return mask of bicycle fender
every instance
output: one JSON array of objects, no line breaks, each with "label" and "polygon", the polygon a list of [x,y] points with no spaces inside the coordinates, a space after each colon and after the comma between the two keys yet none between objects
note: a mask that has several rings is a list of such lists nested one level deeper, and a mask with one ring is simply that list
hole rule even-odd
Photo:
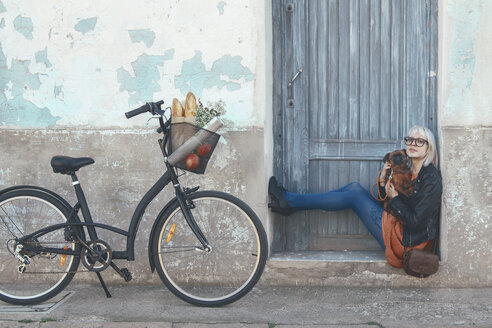
[{"label": "bicycle fender", "polygon": [[[55,198],[69,211],[73,211],[73,208],[64,198],[52,191],[48,189],[37,186],[29,185],[16,185],[18,186],[14,186],[0,190],[0,196],[8,193],[14,191],[25,189],[35,190],[40,191],[49,195]],[[81,221],[77,214],[74,215],[75,221],[77,223],[81,223]],[[85,237],[85,233],[81,236],[84,242],[85,241],[86,241]]]},{"label": "bicycle fender", "polygon": [[157,224],[163,216],[166,211],[170,207],[175,203],[179,201],[177,199],[175,196],[173,199],[168,202],[160,212],[156,218],[156,219],[153,224],[153,226],[151,230],[149,238],[148,251],[149,262],[152,274],[154,272],[155,268],[155,264],[153,258],[152,247],[154,240],[154,233],[156,229]]},{"label": "bicycle fender", "polygon": [[41,191],[50,195],[54,197],[58,200],[66,207],[69,209],[72,209],[72,206],[63,198],[54,192],[48,189],[36,186],[30,185],[16,185],[18,186],[14,186],[1,190],[0,191],[0,195],[6,194],[7,193],[13,191],[24,189],[29,189]]}]

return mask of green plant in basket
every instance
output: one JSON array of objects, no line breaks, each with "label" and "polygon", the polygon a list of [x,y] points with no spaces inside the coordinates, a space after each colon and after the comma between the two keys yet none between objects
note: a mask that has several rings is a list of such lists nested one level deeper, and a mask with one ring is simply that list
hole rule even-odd
[{"label": "green plant in basket", "polygon": [[219,117],[225,115],[226,111],[225,106],[225,101],[221,100],[211,103],[209,101],[207,106],[204,106],[200,99],[198,99],[198,105],[196,119],[196,125],[201,128],[202,128],[208,123],[215,117]]}]

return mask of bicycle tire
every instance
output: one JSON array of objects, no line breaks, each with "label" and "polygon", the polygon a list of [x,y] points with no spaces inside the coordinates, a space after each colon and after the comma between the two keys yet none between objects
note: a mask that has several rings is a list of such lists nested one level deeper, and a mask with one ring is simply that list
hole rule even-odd
[{"label": "bicycle tire", "polygon": [[[62,255],[56,254],[29,252],[30,263],[26,266],[24,274],[19,272],[18,268],[21,263],[13,253],[16,247],[14,238],[24,236],[51,225],[66,222],[69,215],[69,209],[56,198],[49,194],[41,191],[30,189],[20,189],[0,195],[0,300],[13,304],[24,305],[40,303],[53,297],[63,290],[72,279],[79,265],[80,256],[66,255],[62,261]],[[59,229],[39,237],[36,241],[48,247],[67,247],[79,253],[81,246],[77,243],[65,240],[64,229]]]},{"label": "bicycle tire", "polygon": [[[236,301],[245,295],[253,288],[260,278],[265,266],[268,251],[266,234],[260,220],[251,208],[245,203],[232,195],[215,191],[200,191],[189,196],[195,207],[192,211],[195,220],[212,247],[212,251],[208,253],[197,249],[203,247],[186,222],[177,200],[159,214],[157,224],[152,237],[152,252],[157,271],[162,281],[171,292],[181,299],[194,305],[213,307],[222,306]],[[173,233],[169,234],[172,227]]]}]

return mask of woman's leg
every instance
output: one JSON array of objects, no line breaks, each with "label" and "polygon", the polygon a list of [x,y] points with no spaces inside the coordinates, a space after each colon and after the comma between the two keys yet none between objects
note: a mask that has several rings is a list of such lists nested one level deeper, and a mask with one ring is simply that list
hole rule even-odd
[{"label": "woman's leg", "polygon": [[373,198],[360,184],[354,182],[334,191],[324,193],[310,194],[297,194],[286,191],[284,193],[284,197],[290,207],[295,211],[301,210],[318,209],[329,211],[336,211],[346,209],[350,209],[354,210],[369,231],[375,238],[383,249],[385,249],[382,233],[382,217],[383,209],[380,203]]}]

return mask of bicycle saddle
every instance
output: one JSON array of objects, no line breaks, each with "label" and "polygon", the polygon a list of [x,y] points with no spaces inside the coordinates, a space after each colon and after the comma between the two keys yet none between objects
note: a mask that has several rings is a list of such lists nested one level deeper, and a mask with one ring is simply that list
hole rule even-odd
[{"label": "bicycle saddle", "polygon": [[82,167],[92,164],[95,162],[92,158],[86,157],[78,158],[74,158],[66,156],[54,156],[51,160],[51,165],[53,169],[54,173],[70,174],[76,171]]}]

